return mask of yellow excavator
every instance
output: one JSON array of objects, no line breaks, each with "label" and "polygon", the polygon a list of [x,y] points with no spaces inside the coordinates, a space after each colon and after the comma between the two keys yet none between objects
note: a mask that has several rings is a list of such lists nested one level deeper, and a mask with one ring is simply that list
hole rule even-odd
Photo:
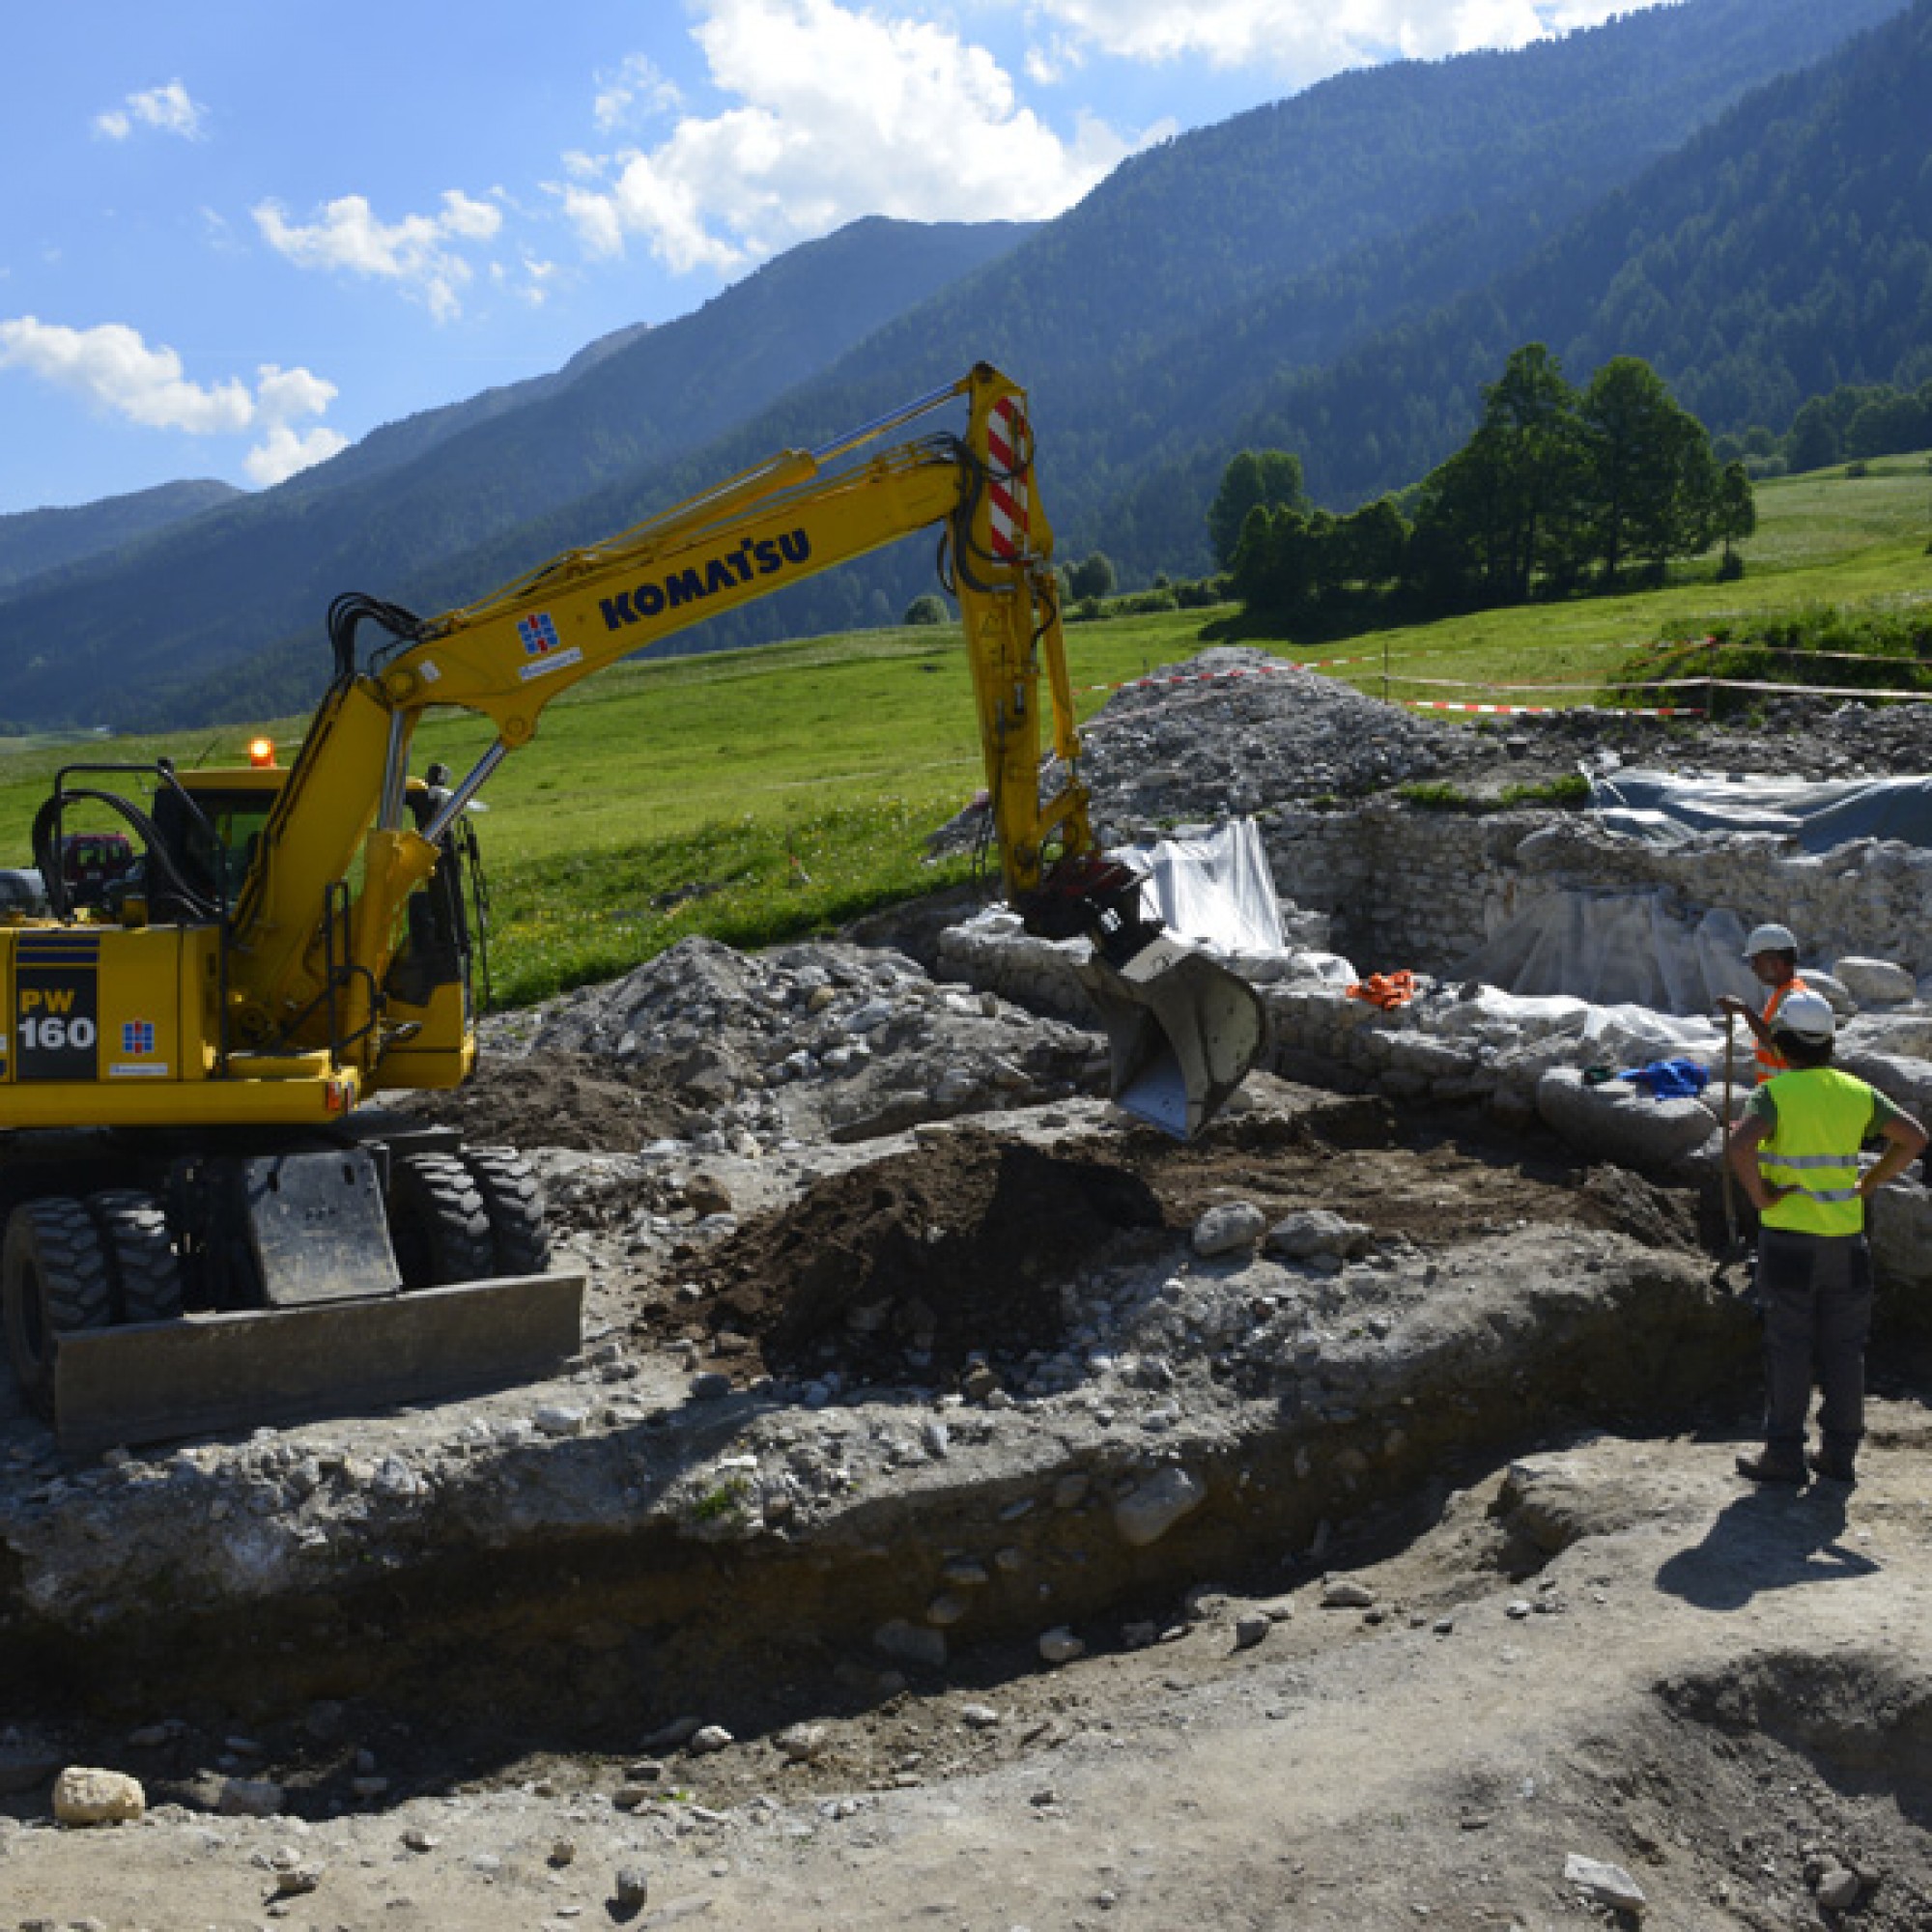
[{"label": "yellow excavator", "polygon": [[[521,1159],[381,1108],[384,1093],[458,1086],[473,1067],[483,883],[469,806],[504,758],[532,743],[543,707],[581,680],[687,627],[915,532],[940,530],[942,579],[960,604],[1004,891],[1032,932],[1093,942],[1085,974],[1111,1037],[1114,1097],[1175,1136],[1188,1138],[1225,1102],[1262,1050],[1264,1015],[1254,988],[1162,928],[1145,908],[1139,873],[1095,849],[1024,391],[986,364],[815,451],[786,451],[594,547],[566,552],[479,602],[426,620],[361,594],[337,598],[328,614],[335,675],[289,765],[264,744],[238,769],[74,764],[62,770],[33,830],[49,911],[0,926],[0,997],[12,1021],[0,1042],[0,1304],[15,1380],[71,1453],[422,1401],[540,1378],[581,1349],[582,1276],[552,1270],[539,1184]],[[497,736],[465,777],[409,766],[417,724],[444,706],[487,717]],[[132,862],[116,869],[75,866],[75,817],[117,819]],[[964,424],[892,439],[920,417],[964,405]]]}]

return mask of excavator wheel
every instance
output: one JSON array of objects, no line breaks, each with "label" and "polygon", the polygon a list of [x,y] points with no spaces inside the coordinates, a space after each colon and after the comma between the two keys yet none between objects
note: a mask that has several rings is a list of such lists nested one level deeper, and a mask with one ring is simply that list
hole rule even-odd
[{"label": "excavator wheel", "polygon": [[405,1291],[490,1278],[495,1270],[492,1226],[484,1193],[458,1157],[449,1154],[416,1153],[397,1157],[392,1166],[387,1205],[389,1232]]},{"label": "excavator wheel", "polygon": [[509,1149],[466,1150],[463,1163],[483,1196],[491,1230],[494,1254],[494,1274],[511,1276],[548,1273],[551,1265],[551,1244],[545,1219],[545,1205],[540,1181],[524,1157]]},{"label": "excavator wheel", "polygon": [[159,1202],[154,1196],[136,1190],[103,1190],[89,1197],[87,1207],[107,1253],[112,1280],[118,1292],[116,1313],[118,1320],[130,1323],[177,1320],[185,1313],[183,1276]]},{"label": "excavator wheel", "polygon": [[8,1350],[18,1384],[36,1412],[48,1421],[54,1420],[55,1359],[61,1333],[109,1326],[113,1312],[112,1281],[107,1254],[83,1202],[64,1196],[23,1202],[10,1216],[0,1253],[0,1293]]}]

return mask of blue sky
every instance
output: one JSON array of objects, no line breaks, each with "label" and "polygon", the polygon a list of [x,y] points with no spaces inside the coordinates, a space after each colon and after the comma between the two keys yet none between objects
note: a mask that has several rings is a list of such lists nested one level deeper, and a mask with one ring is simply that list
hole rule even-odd
[{"label": "blue sky", "polygon": [[190,476],[266,488],[391,419],[556,368],[586,342],[618,327],[685,314],[774,254],[869,213],[930,220],[1051,217],[1143,144],[1294,92],[1342,68],[1506,44],[1635,10],[1634,0],[469,0],[462,7],[371,0],[6,0],[0,29],[9,98],[0,150],[0,513],[92,500]]}]

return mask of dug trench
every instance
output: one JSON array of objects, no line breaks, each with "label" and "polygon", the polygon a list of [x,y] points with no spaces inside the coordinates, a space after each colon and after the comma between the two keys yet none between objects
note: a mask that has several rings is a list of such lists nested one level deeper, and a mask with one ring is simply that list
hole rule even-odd
[{"label": "dug trench", "polygon": [[[1175,1147],[1079,1094],[848,1147],[736,1163],[715,1153],[648,1183],[668,1231],[659,1251],[634,1256],[639,1132],[679,1126],[677,1096],[604,1070],[501,1062],[459,1099],[480,1138],[524,1118],[578,1148],[543,1155],[570,1260],[591,1273],[592,1346],[563,1381],[459,1405],[65,1467],[24,1419],[0,1424],[0,1901],[11,1913],[128,1927],[289,1919],[317,1926],[400,1921],[496,1932],[593,1921],[856,1928],[1254,1926],[1323,1932],[1431,1922],[1472,1932],[1548,1924],[1580,1908],[1567,1861],[1579,1851],[1637,1873],[1665,1932],[1837,1922],[1817,1901],[1853,1899],[1859,1926],[1899,1932],[1932,1923],[1932,1687],[1914,1646],[1927,1605],[1922,1468],[1932,1435],[1908,1352],[1916,1311],[1886,1302],[1870,1469],[1855,1496],[1742,1494],[1729,1459],[1749,1436],[1758,1341],[1713,1200],[1499,1133],[1489,1118],[1402,1109],[1263,1078],[1197,1144]],[[110,1834],[44,1830],[54,1774],[78,1763],[139,1778],[148,1823]],[[1266,1232],[1205,1254],[1201,1236],[1231,1208]],[[570,1104],[529,1109],[554,1074]]]},{"label": "dug trench", "polygon": [[[396,1788],[492,1776],[548,1753],[622,1753],[696,1708],[742,1738],[940,1686],[993,1685],[1037,1667],[1041,1628],[1167,1627],[1204,1577],[1260,1593],[1397,1549],[1516,1452],[1596,1428],[1642,1437],[1734,1418],[1755,1374],[1756,1327],[1712,1253],[1714,1204],[1615,1169],[1579,1170],[1546,1141],[1511,1142],[1473,1117],[1418,1115],[1263,1080],[1257,1095],[1184,1148],[1077,1100],[1030,1118],[923,1128],[891,1151],[820,1176],[720,1242],[677,1249],[668,1275],[613,1306],[597,1388],[627,1392],[680,1357],[701,1396],[606,1406],[584,1431],[550,1439],[474,1432],[475,1450],[439,1463],[427,1497],[390,1512],[349,1493],[345,1471],[385,1453],[380,1431],[314,1426],[314,1486],[298,1504],[235,1461],[156,1458],[162,1480],[90,1495],[84,1475],[43,1498],[79,1521],[56,1548],[16,1534],[1,1582],[0,1681],[10,1720],[117,1739],[165,1708],[177,1726],[141,1767],[152,1792],[186,1794],[224,1725],[247,1727],[294,1810],[319,1816],[354,1798],[354,1737],[412,1738],[384,1753]],[[1346,1252],[1273,1258],[1254,1244],[1204,1259],[1189,1235],[1234,1202],[1274,1228],[1320,1208]],[[239,1528],[273,1529],[277,1505],[293,1521],[296,1554],[271,1579],[237,1577]],[[1549,1554],[1519,1536],[1498,1539],[1496,1574],[1529,1576]],[[805,1500],[759,1479],[775,1463],[819,1473]],[[122,1537],[119,1560],[75,1563],[71,1542]]]}]

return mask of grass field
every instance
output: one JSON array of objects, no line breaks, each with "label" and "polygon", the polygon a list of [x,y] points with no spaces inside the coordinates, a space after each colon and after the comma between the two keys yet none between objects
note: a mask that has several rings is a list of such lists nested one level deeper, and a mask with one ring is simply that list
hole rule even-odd
[{"label": "grass field", "polygon": [[1747,568],[1743,579],[1719,583],[1715,555],[1679,568],[1663,587],[1636,593],[1488,611],[1370,633],[1333,647],[1289,654],[1310,659],[1350,658],[1332,670],[1364,691],[1396,699],[1559,705],[1591,701],[1624,667],[1631,648],[1829,606],[1887,611],[1932,607],[1932,559],[1925,549],[1932,530],[1932,471],[1924,455],[1873,459],[1867,476],[1849,477],[1843,468],[1757,484],[1758,529],[1739,550]]},{"label": "grass field", "polygon": [[[966,875],[963,862],[936,869],[923,861],[925,837],[971,800],[983,781],[967,665],[957,629],[911,627],[614,668],[549,706],[535,745],[508,760],[484,796],[495,920],[493,975],[500,1003],[515,1004],[619,973],[692,932],[749,947],[829,928],[869,908]],[[1272,641],[1280,655],[1333,664],[1333,674],[1371,694],[1409,701],[1552,704],[1591,701],[1630,660],[1630,648],[1749,619],[1832,606],[1889,611],[1932,605],[1932,476],[1924,457],[1876,460],[1861,479],[1835,470],[1759,485],[1759,531],[1745,547],[1746,577],[1719,584],[1714,557],[1688,567],[1661,590],[1473,615],[1381,631],[1316,648]],[[225,727],[173,738],[0,745],[0,863],[26,864],[32,819],[58,766],[83,760],[240,762],[251,730]],[[1065,634],[1081,717],[1099,709],[1112,688],[1229,635],[1231,609],[1075,623]],[[487,742],[487,729],[454,715],[426,723],[412,764],[440,756],[461,773]],[[269,725],[290,755],[302,726],[298,719]]]}]

